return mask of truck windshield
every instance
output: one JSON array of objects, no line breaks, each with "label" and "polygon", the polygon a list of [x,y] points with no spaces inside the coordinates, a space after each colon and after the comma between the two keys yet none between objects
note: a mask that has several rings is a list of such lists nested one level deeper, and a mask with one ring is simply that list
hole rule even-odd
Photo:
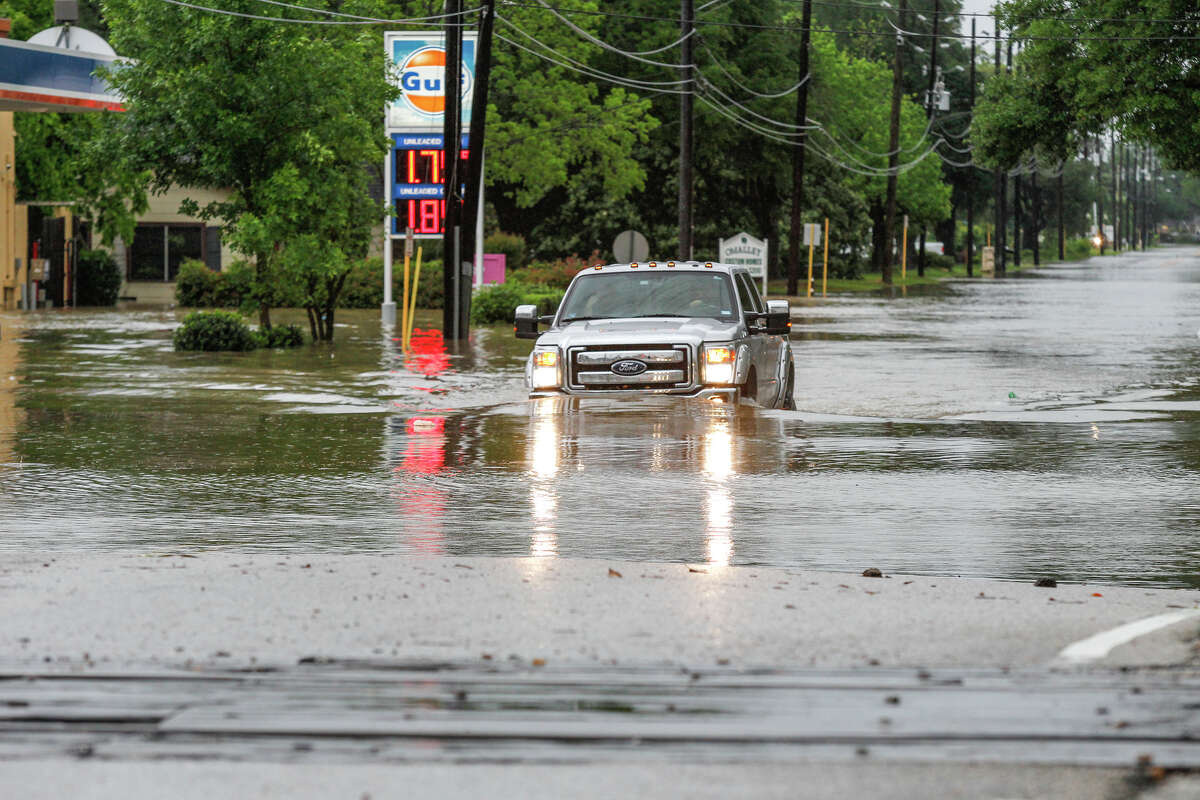
[{"label": "truck windshield", "polygon": [[671,317],[709,317],[726,320],[734,319],[736,310],[727,275],[723,273],[700,272],[617,272],[608,274],[596,273],[581,276],[574,282],[562,304],[560,322],[566,323],[574,320],[664,316]]}]

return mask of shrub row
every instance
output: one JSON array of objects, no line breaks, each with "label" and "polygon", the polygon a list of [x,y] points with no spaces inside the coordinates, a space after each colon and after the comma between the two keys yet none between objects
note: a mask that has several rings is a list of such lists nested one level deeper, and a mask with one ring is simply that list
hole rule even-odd
[{"label": "shrub row", "polygon": [[[485,286],[474,293],[470,320],[474,324],[488,324],[511,321],[516,305],[536,304],[542,314],[554,313],[566,287],[577,272],[586,267],[584,259],[573,257],[561,261],[534,263],[523,269],[510,271],[507,284]],[[235,262],[224,272],[213,272],[200,261],[186,261],[181,266],[176,285],[177,305],[190,308],[239,308],[249,293],[252,268],[244,262]],[[352,309],[378,308],[383,303],[383,264],[381,258],[370,258],[353,265],[343,287],[337,307]],[[439,309],[443,307],[443,264],[437,260],[422,264],[416,299],[418,309]],[[393,266],[393,296],[398,304],[401,299],[403,283],[402,264]],[[219,342],[227,336],[227,322],[202,324],[216,326],[225,333],[211,335]],[[176,349],[206,349],[201,347],[180,346],[177,339]],[[219,346],[211,349],[234,350],[247,348]],[[265,343],[261,346],[291,346]]]},{"label": "shrub row", "polygon": [[486,285],[477,290],[472,296],[470,319],[471,323],[479,325],[513,321],[515,308],[520,305],[532,304],[537,306],[539,314],[547,314],[554,313],[562,299],[564,292],[559,289],[510,281],[505,284]]},{"label": "shrub row", "polygon": [[262,347],[271,348],[283,348],[298,347],[304,343],[304,334],[298,325],[276,325],[265,331],[251,329],[239,314],[231,311],[216,310],[212,311],[196,311],[187,315],[179,328],[173,333],[173,344],[176,351],[225,351],[244,352]]},{"label": "shrub row", "polygon": [[239,308],[249,292],[253,270],[247,262],[236,261],[220,272],[211,271],[202,261],[190,259],[181,263],[176,284],[176,302],[179,306],[191,308]]}]

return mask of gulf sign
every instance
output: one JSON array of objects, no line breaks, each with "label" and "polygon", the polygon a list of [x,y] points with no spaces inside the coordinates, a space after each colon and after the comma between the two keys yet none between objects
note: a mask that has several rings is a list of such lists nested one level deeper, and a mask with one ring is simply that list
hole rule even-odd
[{"label": "gulf sign", "polygon": [[[400,130],[441,129],[445,106],[444,74],[446,59],[443,37],[423,32],[390,32],[385,34],[385,45],[394,70],[395,79],[401,95],[388,110],[388,128],[394,131]],[[463,128],[469,126],[476,50],[476,33],[463,33],[463,66],[460,83]]]}]

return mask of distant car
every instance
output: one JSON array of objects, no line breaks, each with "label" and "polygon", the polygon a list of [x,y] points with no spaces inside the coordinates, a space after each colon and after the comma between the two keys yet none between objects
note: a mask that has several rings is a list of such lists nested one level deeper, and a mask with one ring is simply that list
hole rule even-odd
[{"label": "distant car", "polygon": [[945,254],[945,246],[943,242],[935,241],[929,241],[927,240],[925,244],[925,251],[928,253],[941,254]]},{"label": "distant car", "polygon": [[[534,305],[516,308],[516,336],[538,340],[526,366],[526,382],[532,396],[603,396],[617,394],[663,394],[735,402],[745,398],[765,407],[793,408],[794,368],[789,342],[790,310],[787,301],[763,301],[745,267],[711,262],[678,261],[598,265],[580,272],[570,284],[556,314],[540,318]],[[551,328],[539,334],[538,322],[548,322]]]}]

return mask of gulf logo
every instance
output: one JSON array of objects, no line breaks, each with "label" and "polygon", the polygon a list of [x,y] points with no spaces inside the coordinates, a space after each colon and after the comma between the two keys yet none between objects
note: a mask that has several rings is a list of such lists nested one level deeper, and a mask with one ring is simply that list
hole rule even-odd
[{"label": "gulf logo", "polygon": [[[416,51],[407,57],[400,67],[400,83],[403,99],[411,108],[419,113],[430,115],[439,115],[445,111],[445,96],[442,86],[447,55],[442,47],[427,47]],[[461,81],[463,95],[469,92],[471,81],[469,72],[464,66]]]}]

